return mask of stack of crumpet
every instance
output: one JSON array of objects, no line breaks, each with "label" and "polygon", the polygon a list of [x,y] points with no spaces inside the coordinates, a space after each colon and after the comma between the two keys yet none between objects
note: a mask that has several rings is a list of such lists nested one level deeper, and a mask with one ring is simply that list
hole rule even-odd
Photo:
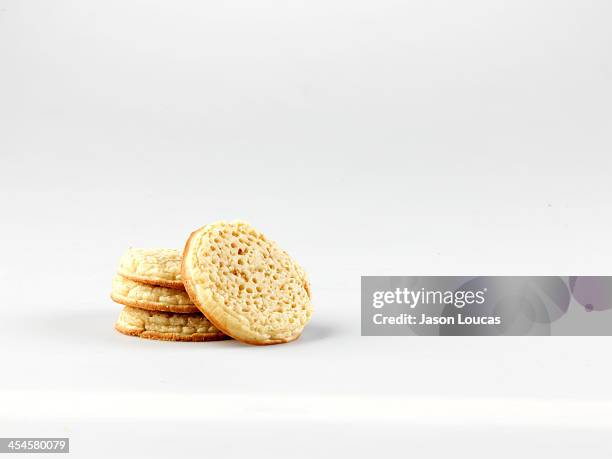
[{"label": "stack of crumpet", "polygon": [[115,325],[116,330],[124,334],[144,338],[171,341],[210,341],[228,339],[229,337],[218,330],[193,303],[185,290],[181,277],[181,256],[178,250],[170,249],[153,249],[131,248],[125,252],[120,261],[117,274],[113,277],[111,299],[124,306]]},{"label": "stack of crumpet", "polygon": [[171,249],[129,249],[120,260],[118,271],[113,281],[111,299],[125,306],[115,325],[116,330],[123,334],[152,339],[175,341],[213,341],[232,338],[243,343],[254,345],[269,345],[287,343],[297,340],[310,320],[313,311],[310,283],[304,269],[284,250],[260,231],[242,220],[228,221],[220,220],[195,229],[186,239],[182,253]]}]

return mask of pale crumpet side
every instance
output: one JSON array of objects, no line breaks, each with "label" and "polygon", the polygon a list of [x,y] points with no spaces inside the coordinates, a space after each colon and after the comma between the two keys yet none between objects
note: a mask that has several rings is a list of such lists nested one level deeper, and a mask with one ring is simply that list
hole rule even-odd
[{"label": "pale crumpet side", "polygon": [[125,305],[147,310],[162,311],[178,313],[190,313],[199,312],[199,309],[193,304],[185,290],[181,290],[140,283],[126,278],[120,275],[116,275],[113,279],[111,297],[113,301]]},{"label": "pale crumpet side", "polygon": [[182,278],[186,289],[193,302],[219,330],[242,342],[260,345],[284,343],[297,339],[310,319],[312,312],[309,283],[305,272],[288,254],[258,231],[245,222],[230,222],[220,221],[200,228],[193,233],[187,242],[183,253]]},{"label": "pale crumpet side", "polygon": [[143,338],[170,341],[212,341],[228,339],[230,338],[223,334],[210,323],[200,312],[189,314],[179,314],[157,311],[148,311],[127,306],[121,311],[114,329],[124,334]]},{"label": "pale crumpet side", "polygon": [[185,289],[181,280],[180,266],[181,268],[181,257],[179,251],[174,249],[155,249],[129,248],[121,258],[119,263],[118,272],[122,276],[137,282],[177,289]]}]

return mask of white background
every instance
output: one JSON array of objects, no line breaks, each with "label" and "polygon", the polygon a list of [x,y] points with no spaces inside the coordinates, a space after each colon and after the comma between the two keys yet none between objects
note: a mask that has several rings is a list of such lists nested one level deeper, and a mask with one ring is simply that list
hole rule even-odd
[{"label": "white background", "polygon": [[[611,454],[610,338],[368,338],[359,336],[359,284],[361,275],[469,275],[476,274],[611,275],[612,71],[612,3],[605,1],[256,1],[0,1],[0,276],[2,288],[0,331],[0,436],[68,436],[77,457],[108,457],[113,450],[130,457],[209,456],[225,457],[406,456],[534,457],[539,455],[607,457]],[[236,343],[164,343],[125,337],[112,329],[120,308],[109,300],[110,282],[120,255],[129,246],[181,248],[190,232],[211,220],[245,218],[289,251],[310,272],[316,314],[299,342],[260,349]]]}]

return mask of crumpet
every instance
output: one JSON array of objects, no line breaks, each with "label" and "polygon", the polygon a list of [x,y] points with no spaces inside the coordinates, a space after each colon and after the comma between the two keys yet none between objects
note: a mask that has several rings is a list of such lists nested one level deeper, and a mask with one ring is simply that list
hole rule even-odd
[{"label": "crumpet", "polygon": [[126,278],[120,275],[116,275],[113,279],[111,297],[113,301],[124,305],[147,310],[162,311],[178,313],[190,313],[199,312],[198,308],[191,301],[186,291],[140,283]]},{"label": "crumpet", "polygon": [[171,341],[212,341],[230,338],[223,334],[210,323],[201,313],[185,314],[179,314],[156,311],[148,311],[126,306],[121,313],[115,325],[115,329],[124,334],[149,339]]},{"label": "crumpet", "polygon": [[172,249],[155,249],[129,248],[121,258],[118,269],[118,273],[122,276],[134,281],[171,288],[180,289],[184,289],[181,279],[181,257],[179,251]]},{"label": "crumpet", "polygon": [[182,280],[191,299],[204,315],[220,330],[230,336],[245,343],[261,345],[284,343],[297,339],[310,319],[312,312],[309,282],[303,269],[284,251],[258,231],[245,222],[230,222],[220,221],[200,228],[193,233],[187,242],[183,253]]}]

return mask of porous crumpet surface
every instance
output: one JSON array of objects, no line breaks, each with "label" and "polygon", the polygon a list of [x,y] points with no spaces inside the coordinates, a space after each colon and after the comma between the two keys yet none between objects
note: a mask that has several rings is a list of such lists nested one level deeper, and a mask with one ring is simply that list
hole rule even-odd
[{"label": "porous crumpet surface", "polygon": [[182,267],[183,281],[191,299],[213,324],[223,332],[241,341],[252,344],[276,344],[291,341],[299,337],[304,327],[310,319],[312,312],[309,284],[305,272],[288,254],[258,231],[245,222],[229,222],[221,221],[203,227],[193,233],[185,246]]}]

